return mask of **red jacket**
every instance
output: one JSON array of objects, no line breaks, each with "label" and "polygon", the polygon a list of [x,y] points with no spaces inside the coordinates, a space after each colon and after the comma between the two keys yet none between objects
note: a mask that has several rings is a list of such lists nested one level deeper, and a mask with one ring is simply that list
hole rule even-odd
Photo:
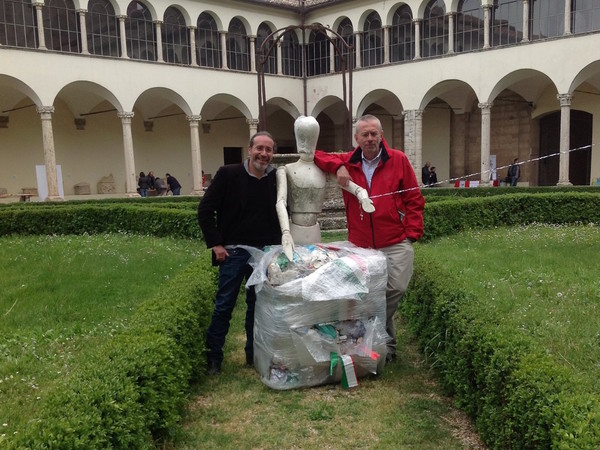
[{"label": "red jacket", "polygon": [[415,241],[423,236],[423,213],[425,202],[412,167],[404,152],[389,148],[386,142],[382,139],[381,148],[381,159],[373,174],[370,190],[362,168],[362,151],[359,146],[349,153],[328,153],[316,150],[314,161],[321,170],[334,174],[341,165],[345,165],[353,181],[367,190],[372,198],[375,210],[372,214],[364,213],[356,197],[345,190],[342,191],[345,205],[348,228],[348,240],[359,247],[376,249],[386,247],[401,242],[408,237]]}]

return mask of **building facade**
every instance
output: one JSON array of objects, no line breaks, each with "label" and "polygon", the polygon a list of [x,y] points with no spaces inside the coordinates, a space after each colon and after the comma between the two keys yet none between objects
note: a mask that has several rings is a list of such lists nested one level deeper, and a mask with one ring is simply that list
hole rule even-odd
[{"label": "building facade", "polygon": [[209,177],[223,164],[244,159],[249,136],[264,127],[276,137],[280,153],[294,153],[293,121],[300,114],[315,115],[321,126],[319,148],[329,151],[347,150],[351,145],[351,120],[368,112],[380,118],[389,144],[406,152],[417,172],[427,160],[437,167],[438,179],[452,184],[459,177],[491,184],[494,178],[503,179],[508,165],[517,157],[522,162],[520,182],[531,185],[587,185],[600,183],[600,151],[596,144],[600,130],[600,2],[593,0],[413,0],[405,1],[179,0],[0,0],[0,187],[12,194],[33,186],[46,192],[49,199],[73,196],[81,184],[89,184],[92,195],[101,192],[101,182],[113,181],[113,194],[136,195],[137,173],[151,171],[162,178],[167,171],[179,179],[185,193],[201,193],[203,172]]}]

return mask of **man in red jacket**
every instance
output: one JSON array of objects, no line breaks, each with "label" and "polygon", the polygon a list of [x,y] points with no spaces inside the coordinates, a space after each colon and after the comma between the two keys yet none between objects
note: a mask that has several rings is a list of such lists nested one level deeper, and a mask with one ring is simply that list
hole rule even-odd
[{"label": "man in red jacket", "polygon": [[326,172],[337,174],[338,185],[346,186],[350,180],[367,190],[375,208],[373,214],[362,211],[358,198],[343,190],[348,230],[348,240],[359,247],[378,249],[386,255],[388,275],[386,298],[386,330],[390,337],[386,359],[391,362],[396,357],[396,336],[393,317],[412,277],[414,253],[412,244],[423,236],[423,213],[425,201],[422,195],[413,169],[404,152],[389,148],[383,137],[383,130],[378,117],[366,115],[358,119],[354,137],[358,145],[353,151],[346,153],[328,153],[316,150],[314,159],[317,166]]}]

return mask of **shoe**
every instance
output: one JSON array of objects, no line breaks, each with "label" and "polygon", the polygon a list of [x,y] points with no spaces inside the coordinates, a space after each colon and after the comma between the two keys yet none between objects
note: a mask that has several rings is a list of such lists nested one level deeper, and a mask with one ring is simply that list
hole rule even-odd
[{"label": "shoe", "polygon": [[253,355],[248,355],[247,353],[246,358],[246,366],[249,367],[253,367],[254,365]]},{"label": "shoe", "polygon": [[207,372],[206,372],[208,376],[213,376],[219,374],[221,371],[221,363],[216,361],[209,360],[207,366]]},{"label": "shoe", "polygon": [[386,358],[386,362],[389,363],[394,362],[396,358],[396,354],[388,353],[387,352]]}]

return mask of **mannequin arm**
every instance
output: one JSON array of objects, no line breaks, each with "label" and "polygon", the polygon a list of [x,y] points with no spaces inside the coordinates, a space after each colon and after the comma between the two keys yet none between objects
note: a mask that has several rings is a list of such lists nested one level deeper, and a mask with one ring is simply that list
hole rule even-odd
[{"label": "mannequin arm", "polygon": [[373,201],[369,198],[367,190],[357,185],[357,184],[350,180],[347,185],[341,188],[345,190],[356,196],[363,210],[368,213],[372,213],[376,210],[373,204]]},{"label": "mannequin arm", "polygon": [[277,191],[276,209],[282,234],[282,243],[283,251],[287,258],[291,261],[293,260],[294,242],[290,232],[290,226],[287,208],[287,178],[285,166],[279,166],[276,173]]}]

